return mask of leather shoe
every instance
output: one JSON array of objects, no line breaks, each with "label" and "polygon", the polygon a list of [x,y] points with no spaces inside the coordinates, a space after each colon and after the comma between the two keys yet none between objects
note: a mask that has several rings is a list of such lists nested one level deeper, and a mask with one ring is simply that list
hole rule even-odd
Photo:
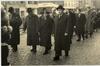
[{"label": "leather shoe", "polygon": [[46,51],[42,54],[45,55],[49,53],[50,52]]},{"label": "leather shoe", "polygon": [[81,41],[79,38],[77,41]]},{"label": "leather shoe", "polygon": [[60,59],[59,56],[55,56],[53,59],[53,61],[58,61]]},{"label": "leather shoe", "polygon": [[36,50],[32,49],[31,48],[31,52],[37,53],[36,52]]}]

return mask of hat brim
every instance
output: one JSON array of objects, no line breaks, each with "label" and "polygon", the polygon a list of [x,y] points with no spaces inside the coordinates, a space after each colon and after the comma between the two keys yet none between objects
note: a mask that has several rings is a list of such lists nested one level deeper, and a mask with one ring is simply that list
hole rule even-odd
[{"label": "hat brim", "polygon": [[65,8],[56,8],[58,11],[58,9],[65,10]]}]

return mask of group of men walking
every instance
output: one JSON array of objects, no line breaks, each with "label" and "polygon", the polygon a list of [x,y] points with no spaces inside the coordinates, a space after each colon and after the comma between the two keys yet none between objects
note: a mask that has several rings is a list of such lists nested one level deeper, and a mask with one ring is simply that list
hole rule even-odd
[{"label": "group of men walking", "polygon": [[[87,14],[82,12],[81,8],[80,10],[79,8],[77,12],[73,11],[75,10],[69,9],[69,11],[65,13],[65,8],[64,10],[63,6],[59,5],[56,9],[57,13],[54,12],[51,17],[50,12],[45,8],[43,8],[42,12],[41,10],[41,15],[39,18],[37,15],[33,14],[33,10],[32,8],[28,8],[27,11],[28,14],[25,19],[23,30],[25,32],[27,28],[27,45],[32,47],[31,51],[34,53],[38,52],[37,51],[37,45],[43,46],[45,47],[45,51],[44,51],[43,55],[49,54],[50,49],[51,51],[52,44],[51,39],[51,35],[54,34],[54,38],[55,40],[54,44],[55,56],[53,59],[55,61],[59,60],[61,55],[62,55],[62,50],[66,51],[65,52],[65,56],[68,57],[70,48],[70,46],[72,43],[73,33],[75,32],[78,38],[77,41],[81,41],[81,39],[82,37],[84,41],[86,37],[87,39],[89,34],[91,37],[95,28],[93,27],[95,23],[93,22],[97,20],[99,24],[99,20],[100,16],[99,14],[98,18],[93,16],[96,16],[95,12],[91,12],[91,14],[88,13],[90,13],[88,10]],[[2,26],[2,43],[6,43],[10,45],[15,53],[18,50],[17,45],[21,44],[20,43],[20,26],[22,23],[22,21],[19,15],[20,14],[15,13],[13,7],[11,7],[9,8],[10,16],[8,21],[5,17],[5,13],[2,9],[2,17],[1,22]],[[3,47],[2,51],[4,54],[8,52],[9,51],[4,50],[4,48]],[[5,62],[7,61],[7,57],[6,55],[5,61],[3,57],[2,59],[3,61],[1,62]],[[10,26],[12,27],[12,32],[11,29],[11,28],[7,27]],[[3,65],[8,63],[9,62],[3,64]],[[7,28],[4,27],[5,25]],[[87,20],[91,19],[90,20],[90,21]],[[92,29],[87,29],[90,28]],[[3,54],[2,57],[4,56]],[[9,20],[9,24],[8,22]],[[10,28],[10,32],[9,31]],[[7,29],[7,32],[6,30]]]}]

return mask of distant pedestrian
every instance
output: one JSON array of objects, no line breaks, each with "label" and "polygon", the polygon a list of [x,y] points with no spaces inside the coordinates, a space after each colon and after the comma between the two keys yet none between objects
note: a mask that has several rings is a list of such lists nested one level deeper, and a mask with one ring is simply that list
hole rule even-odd
[{"label": "distant pedestrian", "polygon": [[95,17],[93,16],[96,16],[94,12],[93,12],[91,8],[87,13],[86,16],[86,23],[85,27],[86,35],[86,39],[88,36],[92,37],[94,30],[94,22],[95,24],[94,20],[95,22]]},{"label": "distant pedestrian", "polygon": [[76,30],[78,38],[77,41],[81,41],[81,39],[82,37],[84,41],[85,37],[85,35],[84,37],[85,33],[85,29],[86,17],[84,13],[82,13],[82,12],[79,8],[79,13],[77,14],[76,21]]},{"label": "distant pedestrian", "polygon": [[70,9],[69,10],[67,13],[68,19],[67,17],[68,24],[67,22],[68,26],[67,24],[68,32],[69,37],[70,35],[70,39],[71,41],[70,42],[72,43],[73,34],[74,30],[74,26],[76,26],[76,14],[72,11],[74,10]]},{"label": "distant pedestrian", "polygon": [[96,17],[95,18],[95,25],[97,31],[100,27],[100,9],[97,13]]}]

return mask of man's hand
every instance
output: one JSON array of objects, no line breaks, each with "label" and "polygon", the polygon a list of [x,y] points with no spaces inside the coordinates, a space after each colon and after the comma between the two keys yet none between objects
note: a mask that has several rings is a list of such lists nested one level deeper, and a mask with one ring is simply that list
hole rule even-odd
[{"label": "man's hand", "polygon": [[40,35],[40,32],[38,32],[38,35]]},{"label": "man's hand", "polygon": [[76,28],[76,26],[73,27]]},{"label": "man's hand", "polygon": [[68,34],[69,33],[65,33],[64,36],[67,36]]}]

